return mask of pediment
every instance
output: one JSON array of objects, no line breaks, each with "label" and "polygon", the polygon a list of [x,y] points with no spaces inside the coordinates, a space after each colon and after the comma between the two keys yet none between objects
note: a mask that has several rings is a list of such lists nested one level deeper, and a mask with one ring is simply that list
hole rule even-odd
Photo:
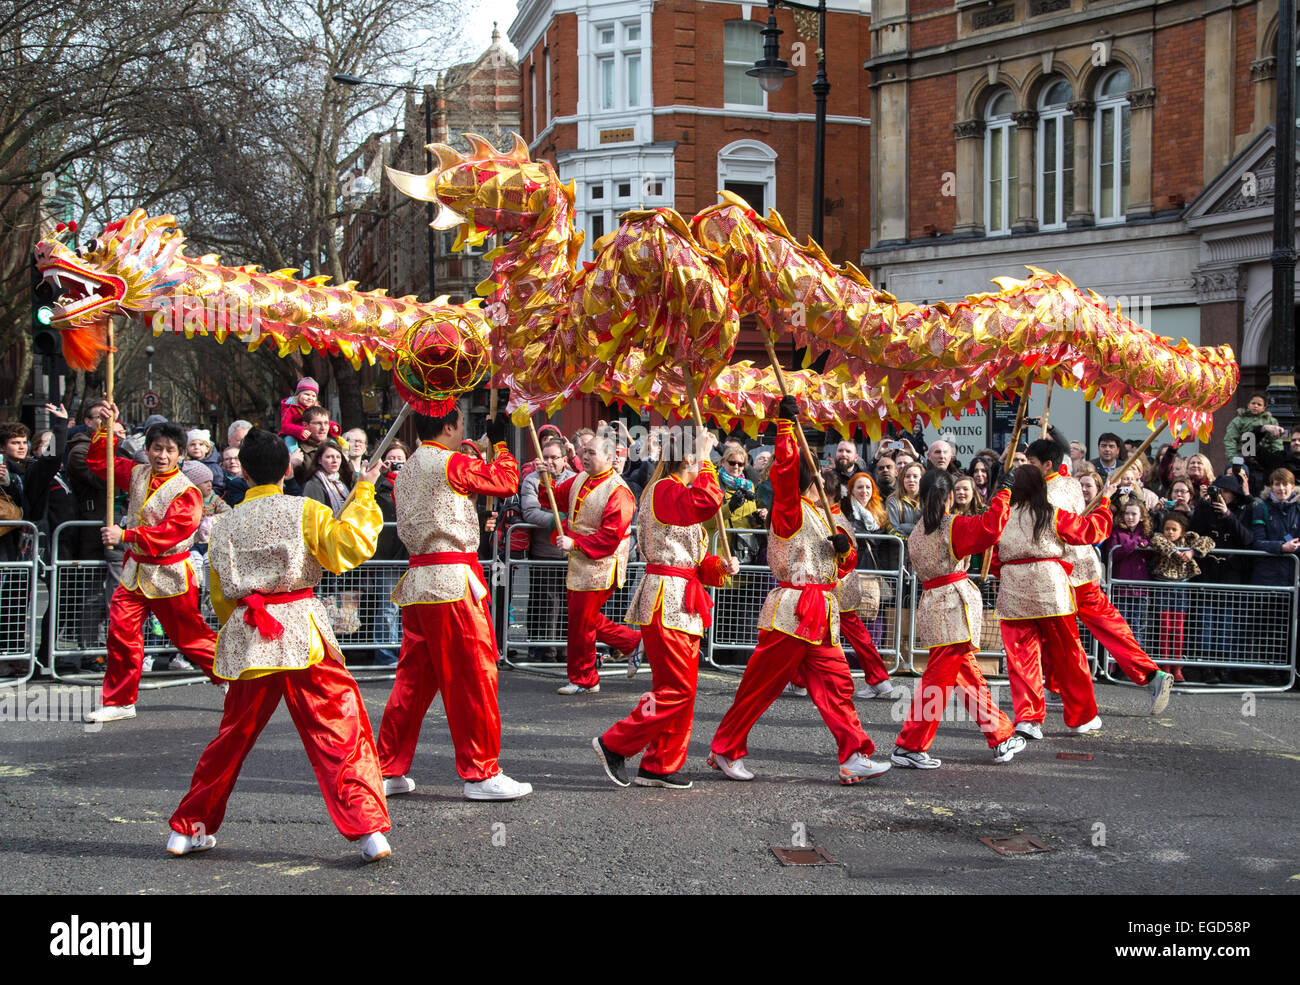
[{"label": "pediment", "polygon": [[[1185,214],[1185,220],[1190,227],[1228,222],[1236,218],[1253,218],[1272,212],[1276,177],[1274,128],[1268,127],[1234,158],[1204,189],[1191,204]],[[1297,201],[1300,201],[1300,163],[1297,167]]]}]

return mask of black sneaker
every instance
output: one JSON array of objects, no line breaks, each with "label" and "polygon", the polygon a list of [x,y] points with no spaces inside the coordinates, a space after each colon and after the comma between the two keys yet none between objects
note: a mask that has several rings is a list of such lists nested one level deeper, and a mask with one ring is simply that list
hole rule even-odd
[{"label": "black sneaker", "polygon": [[626,787],[631,785],[624,771],[625,757],[613,753],[605,747],[600,737],[595,737],[591,743],[599,758],[606,774],[612,782],[621,787]]},{"label": "black sneaker", "polygon": [[639,767],[635,781],[636,785],[641,786],[674,789],[690,789],[693,785],[691,780],[683,778],[679,772],[668,774],[661,774],[652,772],[643,767]]}]

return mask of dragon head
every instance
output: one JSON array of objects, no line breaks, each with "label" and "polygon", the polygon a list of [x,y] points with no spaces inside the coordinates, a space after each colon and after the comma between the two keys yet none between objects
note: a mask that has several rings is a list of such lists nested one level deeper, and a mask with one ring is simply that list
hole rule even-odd
[{"label": "dragon head", "polygon": [[101,235],[75,250],[62,242],[63,230],[42,239],[33,251],[37,272],[54,288],[53,326],[62,330],[64,355],[74,369],[92,369],[105,345],[105,329],[110,315],[154,311],[188,276],[181,266],[173,264],[184,242],[172,216],[148,217],[143,210],[135,210],[126,219],[106,225]]},{"label": "dragon head", "polygon": [[[530,161],[527,146],[518,134],[513,134],[514,145],[510,153],[500,153],[483,137],[470,133],[464,136],[473,149],[467,156],[444,144],[431,144],[428,149],[437,156],[438,166],[428,174],[418,175],[387,168],[390,179],[402,193],[418,200],[438,203],[439,209],[432,224],[435,229],[449,229],[460,224],[461,230],[455,250],[467,243],[477,245],[490,233],[514,233],[531,229],[554,204],[551,197],[558,185],[549,163]],[[563,191],[572,203],[572,190],[564,187]]]}]

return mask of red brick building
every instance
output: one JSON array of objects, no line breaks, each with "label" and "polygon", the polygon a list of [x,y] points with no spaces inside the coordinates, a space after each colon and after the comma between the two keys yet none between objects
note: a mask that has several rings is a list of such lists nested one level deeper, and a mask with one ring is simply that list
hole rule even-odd
[{"label": "red brick building", "polygon": [[[522,0],[508,36],[518,50],[522,97],[522,132],[535,157],[552,161],[562,180],[576,182],[576,221],[587,233],[587,245],[617,226],[619,215],[630,209],[669,206],[688,217],[717,201],[716,192],[723,187],[745,197],[760,212],[776,208],[801,240],[811,233],[814,204],[811,199],[815,128],[816,20],[797,25],[789,10],[778,11],[782,55],[797,71],[778,92],[767,94],[745,73],[762,54],[761,30],[767,19],[767,5],[690,0]],[[834,260],[855,260],[868,243],[870,112],[861,66],[870,51],[870,4],[864,0],[832,0],[828,3],[826,63],[831,86],[827,108],[823,246]],[[609,414],[595,399],[565,410],[566,432]],[[764,359],[760,341],[742,336],[736,358]]]},{"label": "red brick building", "polygon": [[[1276,1],[1206,3],[1170,0],[875,0],[868,68],[872,111],[872,245],[860,258],[873,282],[906,301],[949,300],[988,289],[994,275],[1021,276],[1027,263],[1060,272],[1112,300],[1156,333],[1209,345],[1232,344],[1242,365],[1242,396],[1265,385],[1271,314],[1272,129],[1276,78]],[[1085,406],[1076,394],[1054,398],[1052,419],[1093,449],[1102,430],[1137,436],[1146,429]],[[958,441],[960,458],[989,439],[979,428]],[[1221,452],[1219,438],[1236,402],[1219,413],[1211,455]]]}]

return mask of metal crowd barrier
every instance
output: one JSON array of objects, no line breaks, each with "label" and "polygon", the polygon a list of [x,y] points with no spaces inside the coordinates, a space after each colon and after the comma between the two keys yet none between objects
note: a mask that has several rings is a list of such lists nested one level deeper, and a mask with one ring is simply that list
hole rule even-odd
[{"label": "metal crowd barrier", "polygon": [[37,590],[39,582],[38,532],[35,525],[26,521],[11,521],[4,525],[18,529],[7,533],[27,548],[28,559],[0,562],[0,688],[21,686],[34,676],[36,667],[37,637]]},{"label": "metal crowd barrier", "polygon": [[[1274,555],[1259,551],[1216,549],[1210,555],[1273,559],[1290,558],[1291,578],[1289,585],[1273,586],[1246,584],[1115,579],[1109,562],[1106,571],[1109,597],[1133,630],[1140,645],[1162,669],[1203,670],[1236,674],[1271,672],[1285,676],[1287,683],[1259,684],[1229,681],[1208,684],[1201,680],[1179,683],[1179,691],[1213,690],[1285,691],[1296,682],[1297,605],[1300,598],[1300,558],[1295,554]],[[1104,670],[1106,679],[1116,683],[1130,683],[1107,654]]]},{"label": "metal crowd barrier", "polygon": [[[1263,684],[1230,680],[1220,684],[1188,681],[1185,690],[1286,690],[1296,682],[1297,623],[1300,619],[1300,556],[1217,550],[1213,554],[1292,559],[1291,583],[1280,586],[1116,580],[1108,565],[1103,585],[1154,661],[1221,673],[1279,673],[1277,683]],[[87,561],[77,557],[80,532],[101,527],[95,520],[64,523],[51,535],[48,565],[33,553],[27,560],[0,563],[0,687],[15,686],[34,677],[41,634],[37,592],[48,583],[45,672],[59,682],[90,684],[101,681],[106,632],[109,565],[101,556]],[[511,667],[563,677],[568,614],[564,560],[533,560],[500,545],[510,532],[538,529],[522,524],[496,533],[493,557],[482,561],[493,596],[494,619],[502,663]],[[339,577],[326,572],[317,590],[352,671],[391,675],[401,643],[400,612],[388,597],[408,562],[373,560]],[[726,531],[746,557],[730,589],[714,590],[713,626],[702,640],[701,658],[717,669],[738,674],[757,645],[758,612],[774,582],[763,558],[766,531],[735,527]],[[859,548],[871,547],[879,567],[858,571],[880,581],[880,606],[874,619],[865,621],[890,673],[917,673],[917,639],[912,618],[921,590],[908,568],[904,542],[890,535],[858,535]],[[981,656],[999,659],[999,674],[1006,670],[995,608],[998,580],[990,578],[980,586],[985,598]],[[633,554],[624,588],[614,592],[602,610],[609,619],[621,623],[645,565],[635,557],[635,530]],[[1081,625],[1079,634],[1099,676],[1117,684],[1127,681]],[[193,672],[158,669],[144,674],[142,688],[176,686],[205,680]],[[166,637],[146,622],[145,652],[155,657],[175,651]],[[1179,620],[1166,618],[1162,638],[1160,613],[1182,615],[1182,653],[1172,650]],[[201,571],[203,613],[213,627],[217,626]],[[626,665],[610,655],[601,673],[622,673]],[[26,536],[36,543],[36,526],[20,521]]]}]

